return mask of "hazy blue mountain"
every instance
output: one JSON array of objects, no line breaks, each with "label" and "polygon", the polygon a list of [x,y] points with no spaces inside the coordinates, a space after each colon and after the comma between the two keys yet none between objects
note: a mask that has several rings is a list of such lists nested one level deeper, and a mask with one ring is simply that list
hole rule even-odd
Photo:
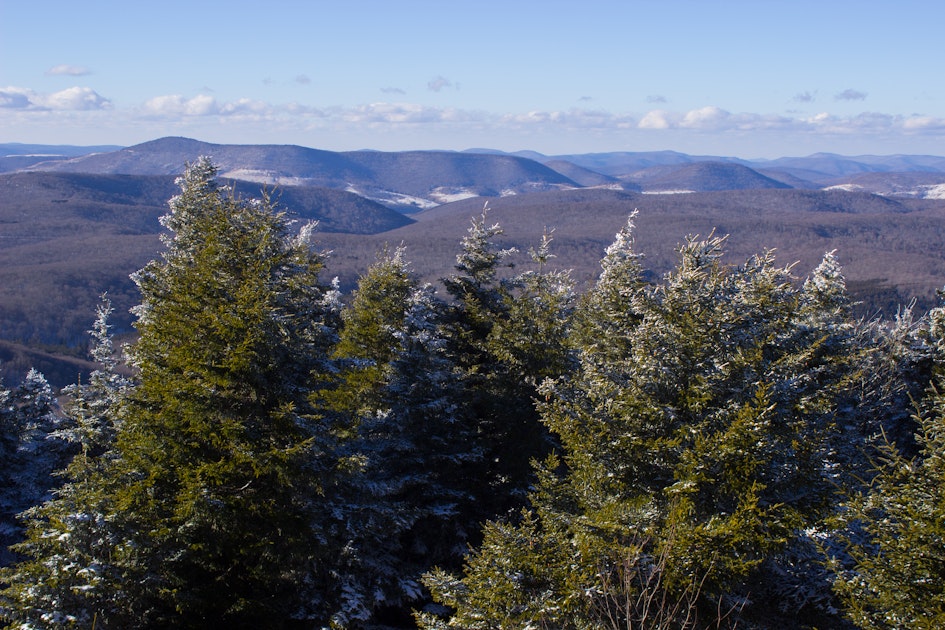
[{"label": "hazy blue mountain", "polygon": [[[7,158],[7,171],[14,167],[65,172],[148,175],[181,173],[186,164],[205,154],[213,158],[224,177],[274,186],[313,186],[347,191],[407,214],[470,197],[493,197],[573,188],[607,186],[651,192],[679,190],[708,191],[766,187],[813,189],[844,185],[882,194],[921,197],[945,180],[945,157],[924,155],[854,156],[820,153],[804,157],[785,157],[772,160],[747,160],[736,157],[693,155],[672,151],[608,152],[551,156],[526,150],[509,153],[484,147],[462,151],[424,151],[384,152],[371,150],[335,152],[290,145],[223,145],[170,136],[119,150],[101,151],[110,147],[63,147],[35,145],[5,145],[18,153]],[[895,173],[943,174],[940,182],[933,176],[907,189],[903,177],[893,182]],[[867,185],[851,180],[869,173],[889,174],[889,181],[873,177]],[[35,155],[42,152],[59,157],[37,162]],[[35,157],[22,157],[31,151]]]},{"label": "hazy blue mountain", "polygon": [[53,163],[37,164],[35,170],[105,174],[153,175],[182,173],[186,165],[203,155],[211,157],[219,169],[222,177],[274,185],[313,186],[347,190],[397,209],[412,211],[469,196],[495,196],[577,186],[575,182],[540,163],[515,156],[435,151],[387,152],[371,151],[331,152],[291,145],[218,145],[185,138],[172,137],[159,139],[108,153],[84,156]]},{"label": "hazy blue mountain", "polygon": [[660,166],[648,168],[633,174],[627,178],[637,183],[647,192],[680,192],[737,190],[775,188],[793,188],[786,183],[771,178],[741,164],[709,161],[688,163],[680,166]]},{"label": "hazy blue mountain", "polygon": [[58,161],[87,154],[105,152],[112,152],[122,148],[118,146],[109,145],[93,146],[53,145],[13,143],[0,144],[0,172],[8,172],[27,168],[45,162]]}]

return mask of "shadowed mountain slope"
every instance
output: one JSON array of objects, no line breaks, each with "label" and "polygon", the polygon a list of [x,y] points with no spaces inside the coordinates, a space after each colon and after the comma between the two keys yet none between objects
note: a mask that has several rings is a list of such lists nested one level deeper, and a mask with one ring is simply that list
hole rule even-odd
[{"label": "shadowed mountain slope", "polygon": [[788,184],[775,180],[741,164],[705,161],[687,164],[680,166],[662,166],[645,169],[627,177],[628,180],[636,182],[646,191],[660,192],[665,191],[712,191],[781,188],[792,188]]}]

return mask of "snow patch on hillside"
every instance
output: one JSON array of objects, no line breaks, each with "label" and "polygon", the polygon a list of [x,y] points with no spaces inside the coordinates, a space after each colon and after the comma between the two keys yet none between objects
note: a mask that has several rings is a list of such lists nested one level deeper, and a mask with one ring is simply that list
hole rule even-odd
[{"label": "snow patch on hillside", "polygon": [[941,184],[926,186],[919,187],[926,190],[923,191],[923,198],[930,199],[945,199],[945,183]]},{"label": "snow patch on hillside", "polygon": [[297,186],[301,186],[307,184],[309,180],[300,177],[279,175],[277,172],[266,170],[256,169],[241,168],[230,170],[221,174],[222,178],[258,183],[266,185]]},{"label": "snow patch on hillside", "polygon": [[481,195],[467,188],[461,187],[457,188],[451,187],[439,187],[430,192],[430,197],[441,203],[448,203],[476,197]]},{"label": "snow patch on hillside", "polygon": [[849,192],[861,192],[866,191],[865,187],[855,184],[850,183],[846,184],[841,184],[827,187],[823,188],[824,191],[828,191],[837,190]]},{"label": "snow patch on hillside", "polygon": [[936,199],[945,199],[945,183],[935,184],[916,184],[910,185],[893,182],[886,182],[874,187],[864,186],[851,183],[831,186],[822,190],[841,190],[849,192],[867,192],[881,196],[891,198]]},{"label": "snow patch on hillside", "polygon": [[676,190],[651,190],[643,191],[642,195],[643,194],[648,195],[662,195],[685,194],[691,194],[697,191],[683,189]]},{"label": "snow patch on hillside", "polygon": [[363,190],[349,184],[344,190],[362,197],[394,210],[405,213],[415,212],[432,208],[442,204],[440,202],[428,199],[380,189],[373,189]]}]

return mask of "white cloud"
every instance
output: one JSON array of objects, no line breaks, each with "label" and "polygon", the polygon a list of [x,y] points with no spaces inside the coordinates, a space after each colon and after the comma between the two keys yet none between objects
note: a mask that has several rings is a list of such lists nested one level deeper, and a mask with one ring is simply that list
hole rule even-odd
[{"label": "white cloud", "polygon": [[32,106],[31,93],[35,99],[35,93],[22,88],[12,87],[0,88],[0,108],[11,109],[27,109]]},{"label": "white cloud", "polygon": [[160,117],[197,116],[213,115],[219,112],[216,101],[213,97],[206,95],[201,95],[188,99],[180,95],[165,95],[152,98],[143,104],[143,109],[147,115]]},{"label": "white cloud", "polygon": [[468,121],[473,118],[464,111],[451,108],[441,108],[409,103],[373,103],[353,107],[337,108],[332,111],[339,119],[347,123],[400,124],[439,123]]},{"label": "white cloud", "polygon": [[729,112],[714,106],[708,106],[696,110],[692,110],[686,113],[679,125],[682,128],[707,129],[716,129],[726,126],[730,116]]},{"label": "white cloud", "polygon": [[945,118],[937,118],[929,116],[923,116],[915,115],[907,118],[903,121],[903,129],[908,132],[928,130],[931,131],[945,131]]},{"label": "white cloud", "polygon": [[664,110],[652,110],[643,116],[637,126],[642,129],[668,129],[675,126],[673,118],[675,118],[671,113]]},{"label": "white cloud", "polygon": [[49,95],[43,99],[46,107],[55,110],[68,110],[81,111],[107,109],[111,108],[111,102],[90,88],[80,87],[73,87]]},{"label": "white cloud", "polygon": [[48,110],[59,111],[84,111],[110,109],[112,105],[111,101],[89,88],[83,87],[74,87],[49,94],[42,94],[26,88],[9,87],[0,89],[0,108],[44,111]]},{"label": "white cloud", "polygon": [[225,103],[221,105],[215,105],[217,113],[224,115],[253,115],[257,116],[261,115],[266,116],[273,108],[267,103],[257,100],[243,98],[232,102]]},{"label": "white cloud", "polygon": [[715,106],[707,106],[685,112],[673,112],[660,109],[651,111],[642,116],[637,127],[641,129],[654,130],[691,130],[703,132],[714,132],[737,131],[747,132],[777,129],[790,129],[793,125],[793,119],[777,115],[765,115],[750,113],[732,113]]},{"label": "white cloud", "polygon": [[61,75],[70,76],[83,76],[91,74],[90,70],[82,66],[71,65],[67,64],[60,64],[53,67],[46,71],[46,75],[53,76]]}]

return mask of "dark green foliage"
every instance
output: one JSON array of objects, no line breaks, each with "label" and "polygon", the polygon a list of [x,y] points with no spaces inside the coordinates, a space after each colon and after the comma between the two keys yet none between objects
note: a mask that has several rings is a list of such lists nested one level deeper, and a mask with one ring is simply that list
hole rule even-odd
[{"label": "dark green foliage", "polygon": [[395,331],[390,361],[384,365],[384,376],[377,407],[359,414],[356,436],[346,447],[357,470],[339,494],[341,502],[335,509],[348,542],[342,555],[338,591],[342,598],[332,622],[343,626],[366,622],[380,609],[395,607],[404,610],[423,599],[420,575],[435,564],[458,566],[467,539],[478,526],[476,504],[483,486],[475,475],[481,457],[473,419],[463,411],[463,393],[448,354],[441,317],[445,309],[429,285],[412,291],[404,305],[403,321]]},{"label": "dark green foliage", "polygon": [[[491,525],[483,548],[472,555],[461,583],[436,573],[427,581],[437,597],[458,610],[458,619],[480,619],[482,628],[505,623],[499,612],[522,611],[514,625],[569,622],[564,627],[598,627],[601,614],[616,615],[625,623],[640,623],[640,611],[611,609],[611,603],[638,600],[640,584],[625,577],[646,574],[653,558],[660,558],[658,587],[669,602],[690,602],[684,614],[703,612],[698,624],[712,624],[714,611],[746,608],[725,624],[752,613],[747,600],[769,597],[776,587],[778,558],[800,531],[827,515],[833,489],[827,469],[839,393],[853,369],[854,356],[842,279],[829,257],[800,291],[787,270],[775,267],[771,254],[758,255],[736,269],[720,264],[723,239],[691,240],[681,248],[678,268],[657,285],[645,285],[629,227],[608,251],[601,278],[582,306],[579,368],[543,386],[542,419],[561,441],[564,461],[548,460],[540,470],[540,483],[532,494],[532,509],[518,525]],[[518,539],[528,539],[536,558],[510,548]],[[503,581],[521,579],[532,586],[502,589]],[[549,571],[534,572],[539,557],[549,558]],[[524,603],[519,599],[539,595],[541,602]],[[556,557],[566,569],[555,572]],[[627,568],[628,558],[641,565]]]},{"label": "dark green foliage", "polygon": [[877,449],[875,477],[846,503],[844,517],[850,528],[846,530],[847,551],[852,563],[834,559],[834,568],[840,573],[834,587],[843,599],[849,618],[862,628],[936,628],[945,624],[945,494],[945,398],[942,394],[945,339],[945,311],[939,307],[930,313],[929,335],[936,359],[935,376],[926,398],[915,418],[918,428],[915,438],[918,453],[914,456],[905,455],[894,443],[884,441]]},{"label": "dark green foliage", "polygon": [[52,389],[42,374],[35,370],[30,370],[21,384],[9,390],[0,385],[0,544],[3,550],[0,554],[0,567],[9,563],[15,558],[6,551],[7,547],[22,540],[23,530],[17,518],[19,513],[45,500],[59,483],[54,473],[63,467],[71,456],[71,448],[57,435],[62,419],[60,410]]},{"label": "dark green foliage", "polygon": [[506,260],[515,250],[500,248],[496,240],[503,232],[498,224],[488,225],[486,209],[473,222],[462,242],[462,251],[456,258],[456,273],[443,281],[454,302],[450,322],[451,351],[458,367],[466,394],[465,409],[475,420],[484,458],[479,476],[489,490],[479,502],[483,520],[521,506],[532,479],[530,461],[549,452],[551,442],[546,429],[540,425],[534,403],[537,386],[541,379],[560,374],[568,364],[566,341],[571,305],[571,284],[567,275],[546,271],[545,266],[550,258],[548,237],[533,255],[540,269],[513,277],[503,277]]},{"label": "dark green foliage", "polygon": [[[285,219],[264,202],[241,202],[216,187],[214,166],[202,159],[181,180],[181,195],[171,200],[171,211],[162,221],[171,232],[163,259],[151,263],[135,276],[143,296],[137,325],[140,337],[130,352],[139,380],[118,402],[97,403],[93,389],[78,389],[74,410],[83,451],[67,473],[70,480],[58,500],[35,514],[36,542],[23,548],[38,561],[21,569],[27,575],[61,556],[80,570],[62,572],[43,593],[28,589],[16,591],[24,611],[41,610],[46,603],[59,602],[53,612],[64,620],[96,618],[100,627],[150,626],[205,627],[209,623],[279,626],[304,609],[299,583],[316,581],[322,551],[311,546],[319,537],[319,517],[312,500],[330,484],[332,433],[307,406],[311,373],[320,369],[332,341],[330,294],[317,282],[322,259],[309,248],[307,229],[294,241],[288,238]],[[42,542],[44,529],[67,532],[60,547]],[[98,442],[109,425],[117,430],[113,448],[103,451]],[[115,389],[100,377],[91,384],[99,390]],[[100,413],[111,422],[94,426]]]},{"label": "dark green foliage", "polygon": [[396,334],[403,324],[410,294],[415,287],[415,281],[411,278],[403,249],[399,248],[392,254],[385,251],[359,281],[351,305],[342,312],[342,328],[333,355],[338,364],[337,382],[320,392],[321,403],[337,413],[347,414],[355,425],[357,416],[375,411],[380,405],[379,397],[390,370],[389,364],[396,352],[397,341]]},{"label": "dark green foliage", "polygon": [[214,168],[205,160],[193,165],[181,181],[182,192],[162,221],[172,232],[163,260],[152,262],[135,276],[143,296],[137,326],[140,337],[130,353],[141,380],[124,405],[117,445],[119,460],[113,499],[119,526],[129,532],[126,585],[136,613],[145,623],[197,627],[213,620],[238,624],[264,623],[277,626],[300,607],[298,584],[312,563],[313,499],[327,482],[333,464],[326,459],[331,448],[331,431],[307,413],[309,374],[318,367],[332,338],[325,331],[324,289],[318,282],[321,260],[303,240],[289,241],[284,220],[266,203],[245,203],[228,196],[213,183]]}]

